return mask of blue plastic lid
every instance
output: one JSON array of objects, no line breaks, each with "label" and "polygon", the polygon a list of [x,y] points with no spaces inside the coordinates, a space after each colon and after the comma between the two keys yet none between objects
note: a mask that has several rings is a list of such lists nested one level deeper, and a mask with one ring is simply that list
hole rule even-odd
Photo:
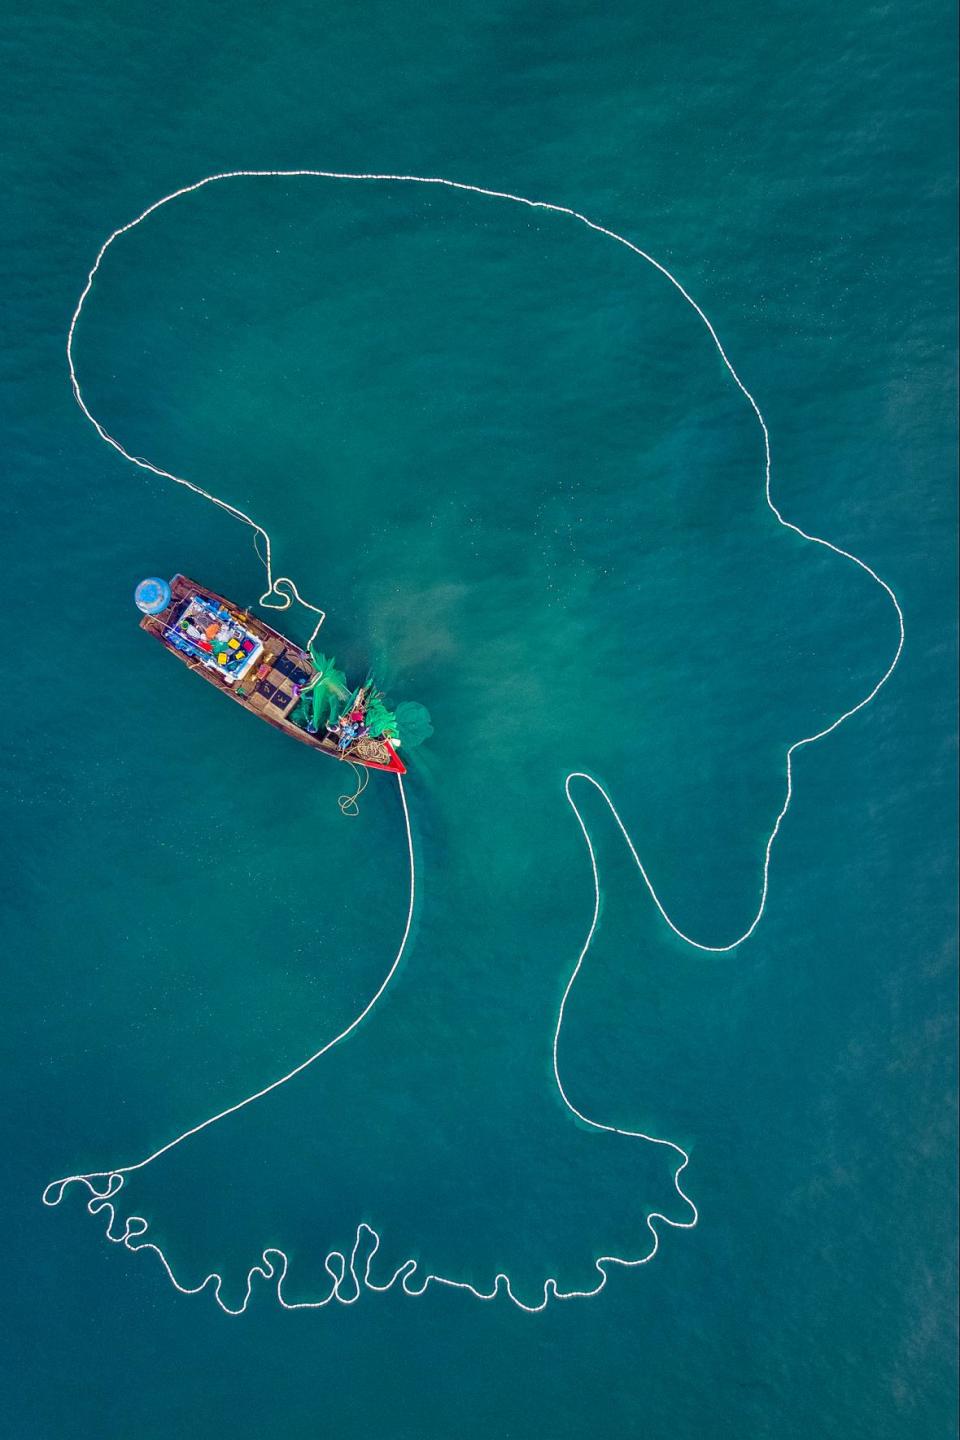
[{"label": "blue plastic lid", "polygon": [[135,602],[139,610],[146,615],[156,615],[167,607],[171,598],[171,592],[169,584],[163,578],[152,577],[142,580],[135,589]]}]

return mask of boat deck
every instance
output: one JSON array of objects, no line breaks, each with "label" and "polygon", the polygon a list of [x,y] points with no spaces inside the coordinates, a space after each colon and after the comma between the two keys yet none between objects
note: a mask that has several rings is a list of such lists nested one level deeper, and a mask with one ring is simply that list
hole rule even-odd
[{"label": "boat deck", "polygon": [[[293,738],[340,760],[345,759],[369,768],[404,774],[406,768],[388,741],[366,737],[355,744],[346,753],[339,751],[335,742],[323,736],[314,735],[294,724],[288,718],[296,703],[295,684],[306,685],[317,672],[309,654],[261,619],[242,610],[224,597],[178,573],[170,580],[171,599],[167,607],[157,615],[142,617],[140,624],[142,629],[155,636],[172,655],[234,701]],[[232,684],[172,643],[168,636],[192,598],[198,595],[222,605],[263,645],[263,653],[246,674]]]}]

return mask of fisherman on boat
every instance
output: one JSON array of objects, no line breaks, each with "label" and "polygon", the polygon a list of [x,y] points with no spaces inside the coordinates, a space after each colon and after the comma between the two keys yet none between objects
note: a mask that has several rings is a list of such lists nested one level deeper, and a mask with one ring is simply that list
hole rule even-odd
[{"label": "fisherman on boat", "polygon": [[366,732],[365,728],[355,722],[349,720],[342,725],[337,743],[340,751],[346,751]]}]

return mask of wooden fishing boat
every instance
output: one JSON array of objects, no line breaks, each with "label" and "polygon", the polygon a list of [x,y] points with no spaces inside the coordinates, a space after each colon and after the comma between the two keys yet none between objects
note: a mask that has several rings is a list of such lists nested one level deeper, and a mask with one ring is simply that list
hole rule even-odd
[{"label": "wooden fishing boat", "polygon": [[310,655],[261,619],[250,614],[213,591],[178,573],[168,582],[150,579],[138,586],[135,599],[143,614],[140,627],[157,638],[172,655],[238,704],[287,735],[331,757],[373,769],[403,775],[407,770],[396,752],[394,739],[367,733],[348,742],[328,732],[315,733],[290,719],[304,690],[308,691],[319,673]]}]

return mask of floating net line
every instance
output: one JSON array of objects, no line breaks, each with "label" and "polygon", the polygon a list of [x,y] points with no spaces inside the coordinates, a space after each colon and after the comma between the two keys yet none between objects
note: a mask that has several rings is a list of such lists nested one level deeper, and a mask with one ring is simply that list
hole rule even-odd
[{"label": "floating net line", "polygon": [[[898,665],[905,641],[904,614],[893,590],[868,563],[846,549],[785,519],[771,492],[771,450],[769,432],[757,402],[732,365],[708,316],[669,269],[631,240],[570,207],[441,177],[294,169],[289,170],[234,170],[208,176],[158,199],[133,220],[113,231],[101,246],[75,308],[68,330],[66,351],[72,389],[78,405],[99,436],[131,464],[186,487],[254,530],[254,544],[266,570],[267,585],[259,604],[284,611],[295,602],[318,617],[308,644],[313,644],[326,612],[304,598],[291,577],[274,575],[270,533],[248,514],[202,487],[128,451],[88,409],[75,368],[74,345],[76,327],[105,255],[115,241],[172,201],[225,180],[317,178],[334,181],[400,183],[444,187],[567,217],[622,245],[654,267],[675,288],[705,326],[728,373],[754,413],[763,435],[766,503],[780,525],[860,567],[888,596],[896,614],[898,638],[893,657],[868,693],[821,730],[792,742],[786,752],[786,794],[765,845],[761,892],[755,914],[739,937],[722,944],[710,944],[686,934],[670,917],[609,794],[591,775],[575,770],[565,778],[565,795],[581,830],[588,853],[594,888],[593,912],[586,938],[565,987],[557,1014],[552,1047],[553,1075],[560,1097],[571,1114],[591,1128],[668,1148],[677,1158],[672,1181],[688,1217],[676,1220],[654,1210],[643,1217],[652,1239],[647,1253],[634,1257],[599,1255],[593,1261],[599,1280],[592,1289],[561,1290],[554,1276],[544,1280],[540,1302],[527,1304],[514,1291],[508,1274],[499,1271],[489,1292],[461,1280],[432,1273],[420,1274],[417,1260],[406,1259],[385,1282],[373,1281],[370,1271],[381,1237],[368,1223],[359,1223],[349,1257],[339,1250],[329,1251],[324,1263],[331,1282],[329,1293],[315,1301],[290,1301],[282,1293],[290,1262],[285,1252],[273,1246],[263,1250],[259,1263],[249,1269],[242,1304],[233,1308],[222,1298],[223,1276],[214,1271],[193,1287],[179,1281],[161,1247],[145,1238],[149,1222],[142,1216],[129,1215],[118,1232],[115,1202],[129,1175],[141,1170],[184,1141],[293,1080],[351,1034],[368,1017],[392,981],[409,940],[416,896],[416,869],[409,811],[402,776],[398,778],[409,865],[409,890],[406,920],[397,954],[373,997],[346,1028],[297,1066],[259,1090],[187,1130],[136,1163],[104,1171],[70,1175],[49,1184],[41,1195],[44,1205],[56,1207],[72,1184],[86,1187],[89,1214],[106,1216],[105,1237],[133,1252],[149,1250],[158,1256],[173,1286],[184,1295],[210,1290],[223,1312],[237,1316],[247,1309],[257,1277],[271,1283],[283,1309],[320,1309],[335,1301],[354,1304],[364,1289],[383,1293],[399,1283],[407,1295],[422,1295],[432,1285],[451,1287],[488,1301],[502,1293],[530,1314],[545,1309],[550,1300],[595,1297],[607,1284],[609,1268],[647,1265],[660,1248],[658,1222],[675,1229],[690,1229],[698,1223],[699,1212],[679,1181],[691,1158],[685,1149],[673,1141],[597,1121],[573,1104],[560,1076],[559,1044],[567,1003],[593,940],[600,913],[600,883],[595,851],[584,818],[571,793],[572,781],[585,781],[601,795],[625,841],[643,882],[664,922],[683,942],[702,952],[727,954],[745,942],[756,931],[768,903],[770,856],[793,797],[793,757],[798,751],[827,737],[874,700]],[[348,810],[356,797],[340,797]]]}]

